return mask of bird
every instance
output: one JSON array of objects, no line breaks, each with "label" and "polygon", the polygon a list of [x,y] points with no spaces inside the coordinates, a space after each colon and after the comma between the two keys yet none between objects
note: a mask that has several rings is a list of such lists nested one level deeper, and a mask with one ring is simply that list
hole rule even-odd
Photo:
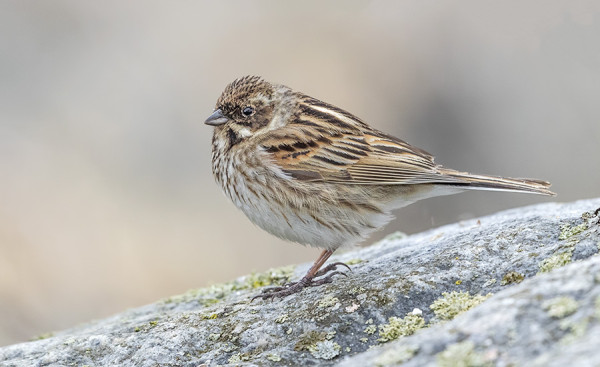
[{"label": "bird", "polygon": [[300,280],[264,290],[254,298],[269,299],[286,297],[307,288],[331,283],[336,275],[346,275],[342,268],[348,266],[340,261],[323,266],[336,249],[358,244],[393,219],[392,211],[422,199],[473,190],[486,190],[520,192],[554,196],[548,181],[472,174],[447,168],[435,163],[431,154],[400,139],[374,128],[350,112],[285,86],[269,82],[258,76],[243,76],[227,85],[218,99],[214,110],[204,123],[214,127],[212,142],[212,172],[217,183],[233,203],[257,226],[281,239],[322,249],[318,258]]}]

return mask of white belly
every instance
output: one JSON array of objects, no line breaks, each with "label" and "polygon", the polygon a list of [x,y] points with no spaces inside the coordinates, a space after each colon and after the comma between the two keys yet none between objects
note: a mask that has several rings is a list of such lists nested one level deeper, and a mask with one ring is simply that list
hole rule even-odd
[{"label": "white belly", "polygon": [[[261,174],[255,171],[250,172],[246,166],[237,166],[238,162],[234,159],[228,162],[227,167],[220,167],[227,170],[226,180],[222,184],[225,193],[239,209],[243,211],[252,222],[266,231],[280,238],[298,243],[315,247],[330,249],[336,249],[343,246],[353,245],[365,239],[369,234],[378,229],[390,221],[393,217],[388,213],[361,213],[336,205],[323,205],[318,195],[303,195],[296,191],[292,192],[296,199],[294,206],[284,183],[289,178],[268,172]],[[238,170],[245,170],[243,174]]]},{"label": "white belly", "polygon": [[[351,190],[353,197],[346,196],[341,187],[333,186],[310,186],[311,190],[303,190],[303,183],[293,182],[276,167],[266,166],[260,162],[246,162],[231,154],[213,166],[215,176],[226,194],[241,211],[255,224],[266,231],[280,238],[302,244],[321,248],[332,249],[356,244],[365,239],[368,235],[382,227],[392,219],[391,210],[399,208],[423,198],[453,193],[456,189],[450,188],[424,187],[420,190],[408,190],[386,198],[381,197],[375,206],[380,207],[380,211],[359,210],[340,204],[345,198],[353,204],[369,196],[370,191]],[[253,159],[261,159],[255,155]]]}]

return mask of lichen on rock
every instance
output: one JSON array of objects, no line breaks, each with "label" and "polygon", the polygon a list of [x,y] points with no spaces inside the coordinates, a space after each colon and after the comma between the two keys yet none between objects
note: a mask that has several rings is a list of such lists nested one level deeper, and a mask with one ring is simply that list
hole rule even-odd
[{"label": "lichen on rock", "polygon": [[566,251],[559,253],[553,255],[543,260],[539,264],[539,273],[545,273],[570,263],[572,255],[572,251],[566,249]]},{"label": "lichen on rock", "polygon": [[231,364],[268,366],[295,365],[384,366],[402,364],[409,366],[440,365],[517,365],[530,366],[595,365],[600,358],[596,342],[600,336],[600,256],[596,256],[600,242],[599,199],[564,204],[547,204],[509,210],[477,220],[467,221],[408,236],[390,236],[371,246],[335,255],[330,261],[353,262],[352,272],[320,287],[310,287],[297,294],[267,302],[259,300],[249,302],[262,288],[299,279],[312,264],[304,264],[252,274],[224,283],[198,289],[107,318],[48,335],[44,339],[0,348],[0,365],[14,366],[49,365],[131,366],[178,365],[186,366]]},{"label": "lichen on rock", "polygon": [[439,367],[477,367],[492,366],[491,361],[487,361],[482,353],[475,351],[475,346],[473,342],[465,341],[466,342],[457,343],[449,346],[437,355],[437,363]]},{"label": "lichen on rock", "polygon": [[438,319],[444,321],[450,320],[462,313],[478,305],[491,296],[491,292],[486,295],[471,295],[467,292],[458,292],[454,291],[449,293],[446,292],[442,293],[442,297],[435,300],[430,307],[433,311]]},{"label": "lichen on rock", "polygon": [[320,341],[308,347],[308,349],[312,355],[316,358],[327,360],[331,360],[339,355],[341,351],[341,346],[335,342],[330,340],[323,340],[325,341]]},{"label": "lichen on rock", "polygon": [[390,317],[387,324],[379,325],[379,337],[378,341],[383,342],[394,340],[400,337],[414,334],[417,330],[423,328],[425,325],[425,319],[420,315],[410,313],[403,318],[395,317]]},{"label": "lichen on rock", "polygon": [[576,311],[578,307],[578,303],[574,298],[565,296],[556,297],[546,301],[541,305],[545,309],[549,316],[557,318],[562,318],[572,314]]},{"label": "lichen on rock", "polygon": [[523,274],[515,271],[511,271],[511,272],[505,274],[502,279],[501,285],[506,285],[514,283],[519,283],[523,281],[525,277]]}]

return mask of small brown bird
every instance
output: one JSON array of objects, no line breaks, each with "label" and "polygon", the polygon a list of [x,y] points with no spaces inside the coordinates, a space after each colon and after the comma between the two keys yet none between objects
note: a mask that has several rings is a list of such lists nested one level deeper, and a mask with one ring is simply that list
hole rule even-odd
[{"label": "small brown bird", "polygon": [[268,289],[255,298],[285,297],[308,287],[331,282],[338,266],[347,266],[341,262],[321,268],[336,249],[358,243],[393,219],[391,211],[425,198],[456,193],[466,190],[492,190],[554,195],[546,181],[477,175],[445,168],[435,163],[432,155],[401,140],[373,128],[349,112],[281,85],[270,83],[256,76],[246,76],[230,83],[219,98],[214,113],[204,122],[215,127],[212,142],[212,169],[216,180],[230,199],[255,224],[279,238],[324,249],[309,271],[300,281]]}]

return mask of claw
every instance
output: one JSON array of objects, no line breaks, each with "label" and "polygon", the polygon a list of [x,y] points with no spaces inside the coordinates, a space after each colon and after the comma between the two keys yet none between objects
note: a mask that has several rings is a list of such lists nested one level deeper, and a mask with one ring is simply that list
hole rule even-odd
[{"label": "claw", "polygon": [[350,266],[342,262],[337,262],[332,264],[333,265],[339,266],[343,266],[345,267],[350,271],[352,272],[352,270]]},{"label": "claw", "polygon": [[297,282],[293,282],[287,283],[282,286],[271,287],[263,289],[261,293],[251,298],[250,303],[258,298],[272,301],[276,298],[283,298],[287,296],[298,292],[307,287],[314,287],[333,282],[333,276],[341,275],[348,277],[348,273],[341,271],[336,271],[337,267],[342,266],[352,272],[352,269],[347,264],[340,262],[335,262],[318,271],[315,274],[312,269],[307,275]]},{"label": "claw", "polygon": [[266,294],[277,292],[282,290],[286,288],[286,286],[275,286],[277,287],[272,287],[266,288],[261,291],[261,293]]},{"label": "claw", "polygon": [[250,303],[252,303],[255,299],[260,298],[265,295],[259,294],[261,295],[257,295],[251,298]]},{"label": "claw", "polygon": [[338,266],[343,266],[347,268],[348,270],[352,271],[352,269],[346,264],[341,262],[337,262],[331,264],[320,270],[313,276],[318,277],[319,277],[324,275],[331,271],[335,271],[336,270]]}]

